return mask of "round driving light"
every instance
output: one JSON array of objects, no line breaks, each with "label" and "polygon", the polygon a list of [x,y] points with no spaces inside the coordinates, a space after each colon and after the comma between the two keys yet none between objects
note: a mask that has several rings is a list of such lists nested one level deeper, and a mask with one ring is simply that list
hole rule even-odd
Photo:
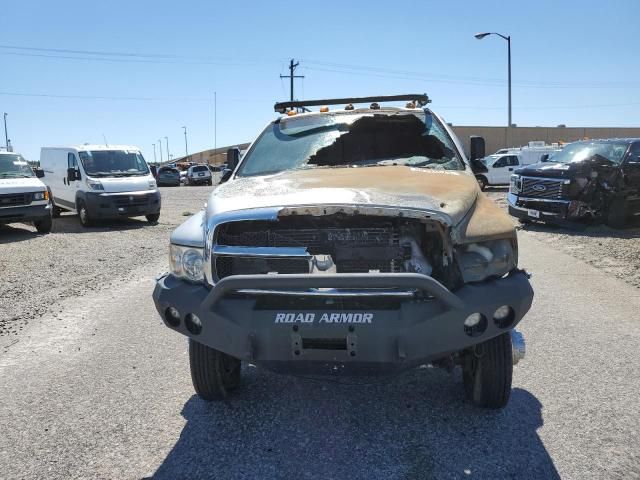
[{"label": "round driving light", "polygon": [[500,328],[506,328],[510,326],[515,318],[515,313],[512,307],[508,305],[502,305],[494,312],[493,319],[495,324]]},{"label": "round driving light", "polygon": [[183,274],[182,259],[182,253],[179,247],[172,245],[171,244],[170,249],[169,257],[171,272],[174,274],[179,276]]},{"label": "round driving light", "polygon": [[473,313],[467,317],[464,322],[464,330],[467,335],[474,337],[481,335],[486,330],[487,326],[487,319],[483,314],[479,313]]},{"label": "round driving light", "polygon": [[190,313],[185,318],[185,325],[188,331],[194,335],[198,335],[202,329],[202,323],[198,316]]},{"label": "round driving light", "polygon": [[182,259],[182,264],[184,275],[189,279],[195,281],[201,280],[203,277],[203,262],[202,255],[198,251],[194,250],[188,250],[183,254]]},{"label": "round driving light", "polygon": [[174,307],[168,307],[165,312],[165,318],[168,324],[173,327],[175,328],[179,326],[180,322],[180,314],[178,310]]}]

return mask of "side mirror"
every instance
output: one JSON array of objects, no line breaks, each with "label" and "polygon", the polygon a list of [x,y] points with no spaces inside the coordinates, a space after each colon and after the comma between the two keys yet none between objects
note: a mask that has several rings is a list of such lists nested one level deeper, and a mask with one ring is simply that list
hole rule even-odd
[{"label": "side mirror", "polygon": [[234,147],[227,150],[226,161],[227,167],[232,170],[236,168],[240,160],[240,148]]},{"label": "side mirror", "polygon": [[68,168],[67,171],[67,178],[68,182],[74,181],[80,179],[80,175],[78,170],[74,168]]},{"label": "side mirror", "polygon": [[541,156],[540,161],[541,162],[548,162],[549,160],[549,154],[545,154]]},{"label": "side mirror", "polygon": [[36,168],[34,171],[37,178],[42,178],[46,175],[45,174],[44,170],[40,168]]},{"label": "side mirror", "polygon": [[229,180],[230,179],[233,172],[233,170],[227,168],[223,170],[219,183],[223,183]]},{"label": "side mirror", "polygon": [[472,161],[478,159],[485,158],[485,141],[483,137],[479,136],[470,136],[470,156],[469,160]]}]

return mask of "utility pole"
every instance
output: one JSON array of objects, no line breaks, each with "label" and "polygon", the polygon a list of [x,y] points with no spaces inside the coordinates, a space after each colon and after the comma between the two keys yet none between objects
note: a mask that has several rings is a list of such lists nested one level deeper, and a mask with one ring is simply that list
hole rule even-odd
[{"label": "utility pole", "polygon": [[158,140],[158,141],[160,156],[160,160],[161,164],[163,162],[162,145],[161,139]]},{"label": "utility pole", "polygon": [[217,93],[218,92],[214,91],[214,155],[217,148]]},{"label": "utility pole", "polygon": [[181,127],[184,129],[185,145],[185,157],[188,156],[188,150],[187,135],[187,131],[186,126]]},{"label": "utility pole", "polygon": [[166,144],[166,149],[167,157],[170,161],[169,145],[168,142],[168,138],[169,137],[165,136]]},{"label": "utility pole", "polygon": [[159,163],[157,162],[156,147],[155,143],[151,144],[153,145],[154,161],[155,164]]},{"label": "utility pole", "polygon": [[299,66],[299,62],[294,63],[294,59],[291,59],[289,65],[290,75],[280,75],[280,78],[290,78],[290,101],[294,101],[294,78],[305,78],[301,75],[294,75],[295,69]]},{"label": "utility pole", "polygon": [[8,113],[5,112],[3,116],[4,118],[4,124],[5,138],[5,142],[6,150],[9,151],[9,143],[7,129],[7,119]]}]

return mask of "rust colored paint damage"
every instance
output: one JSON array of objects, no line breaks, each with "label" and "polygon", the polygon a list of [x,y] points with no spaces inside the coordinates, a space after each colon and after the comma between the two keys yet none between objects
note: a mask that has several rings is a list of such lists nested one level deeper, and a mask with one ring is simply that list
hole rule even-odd
[{"label": "rust colored paint damage", "polygon": [[458,244],[485,241],[496,239],[515,237],[516,233],[515,228],[511,220],[499,206],[482,193],[474,206],[452,233],[454,242]]}]

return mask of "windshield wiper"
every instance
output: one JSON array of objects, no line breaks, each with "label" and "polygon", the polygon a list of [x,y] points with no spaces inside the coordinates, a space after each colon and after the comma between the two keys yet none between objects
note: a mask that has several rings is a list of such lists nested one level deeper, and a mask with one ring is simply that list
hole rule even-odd
[{"label": "windshield wiper", "polygon": [[33,175],[23,174],[16,174],[12,173],[2,172],[1,174],[0,172],[0,176],[4,177],[21,178],[31,178],[32,176]]}]

